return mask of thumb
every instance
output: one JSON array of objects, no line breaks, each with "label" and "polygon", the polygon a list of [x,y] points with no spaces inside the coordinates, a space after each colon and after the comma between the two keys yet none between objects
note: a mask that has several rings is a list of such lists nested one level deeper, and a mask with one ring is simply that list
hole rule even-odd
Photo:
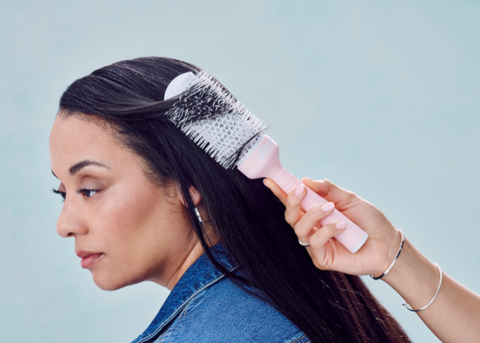
[{"label": "thumb", "polygon": [[353,203],[359,200],[358,196],[357,196],[352,192],[344,189],[334,184],[327,179],[316,181],[312,180],[308,178],[303,178],[302,180],[304,184],[326,200],[335,203],[336,207],[340,212],[349,208],[350,208]]}]

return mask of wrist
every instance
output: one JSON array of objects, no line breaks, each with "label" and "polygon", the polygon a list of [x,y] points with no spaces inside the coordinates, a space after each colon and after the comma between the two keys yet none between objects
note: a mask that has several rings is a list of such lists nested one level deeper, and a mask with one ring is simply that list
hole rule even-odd
[{"label": "wrist", "polygon": [[402,296],[404,300],[414,308],[420,308],[429,302],[432,296],[436,292],[438,284],[438,268],[424,256],[406,239],[402,253],[393,267],[388,274],[381,279],[388,284],[398,292]]},{"label": "wrist", "polygon": [[392,253],[388,254],[395,257],[390,259],[392,262],[384,270],[380,275],[376,276],[372,275],[369,276],[375,280],[377,280],[381,279],[387,275],[394,266],[396,263],[403,249],[405,241],[405,237],[403,231],[400,229],[396,230],[400,233],[400,245],[398,249],[397,250],[393,250]]}]

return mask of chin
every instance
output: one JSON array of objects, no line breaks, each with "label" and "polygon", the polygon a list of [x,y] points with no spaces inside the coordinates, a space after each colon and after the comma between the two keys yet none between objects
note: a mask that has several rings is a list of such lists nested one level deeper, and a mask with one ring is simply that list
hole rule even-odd
[{"label": "chin", "polygon": [[101,289],[105,291],[114,291],[132,284],[121,280],[118,280],[118,275],[117,277],[108,275],[97,275],[100,273],[92,273],[94,283]]}]

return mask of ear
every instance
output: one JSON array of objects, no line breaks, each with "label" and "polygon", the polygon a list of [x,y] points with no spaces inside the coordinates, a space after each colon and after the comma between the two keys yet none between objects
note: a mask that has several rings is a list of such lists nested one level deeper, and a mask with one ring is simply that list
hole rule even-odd
[{"label": "ear", "polygon": [[[190,196],[193,202],[194,206],[197,206],[200,202],[202,200],[201,195],[195,187],[191,186],[190,185],[189,192]],[[180,197],[180,201],[182,202],[183,206],[187,207],[187,206],[186,202],[181,193],[179,189],[178,189]]]},{"label": "ear", "polygon": [[201,195],[195,187],[191,186],[190,186],[189,190],[190,196],[192,200],[194,205],[197,206],[199,206],[198,205],[202,199]]}]

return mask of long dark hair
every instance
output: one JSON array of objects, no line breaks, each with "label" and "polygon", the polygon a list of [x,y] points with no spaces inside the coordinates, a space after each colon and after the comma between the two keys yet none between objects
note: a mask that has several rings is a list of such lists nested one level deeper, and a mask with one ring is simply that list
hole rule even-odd
[{"label": "long dark hair", "polygon": [[[94,116],[111,125],[123,144],[143,158],[148,168],[147,174],[159,185],[171,180],[180,187],[187,204],[194,229],[207,255],[219,270],[246,289],[258,289],[266,300],[288,318],[314,342],[409,342],[408,337],[396,321],[377,301],[369,291],[359,277],[319,270],[314,266],[306,250],[299,245],[294,232],[284,219],[285,208],[263,184],[261,180],[250,180],[238,171],[224,169],[188,138],[164,116],[172,104],[172,100],[164,101],[164,93],[171,80],[180,74],[189,71],[196,73],[201,69],[190,64],[172,59],[151,57],[119,62],[95,71],[91,74],[75,81],[63,94],[60,101],[60,115],[67,116],[71,115]],[[189,193],[189,186],[193,186],[200,192],[216,235],[221,238],[222,244],[228,255],[241,266],[241,275],[229,273],[211,254],[204,230],[193,210],[194,206]]]}]

